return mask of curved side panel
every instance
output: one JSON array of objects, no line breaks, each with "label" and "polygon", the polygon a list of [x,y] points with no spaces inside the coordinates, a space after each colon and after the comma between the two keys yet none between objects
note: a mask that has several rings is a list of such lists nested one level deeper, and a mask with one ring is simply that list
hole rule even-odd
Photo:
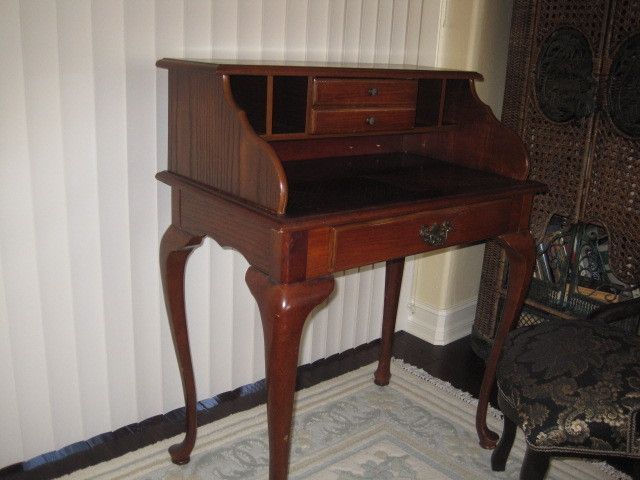
[{"label": "curved side panel", "polygon": [[238,122],[240,126],[240,145],[239,158],[241,166],[241,180],[239,184],[239,196],[251,200],[255,198],[254,202],[269,208],[279,214],[284,214],[288,195],[288,186],[285,171],[278,157],[272,147],[264,141],[255,133],[250,125],[246,115],[237,105],[232,95],[229,76],[216,77],[217,83],[221,85],[228,108],[224,114],[231,116],[230,120]]},{"label": "curved side panel", "polygon": [[412,139],[407,137],[406,148],[432,157],[476,169],[488,171],[519,180],[525,180],[529,170],[528,156],[522,141],[517,134],[499,122],[489,107],[478,98],[472,81],[460,81],[451,88],[447,86],[443,123],[453,125],[445,130],[427,133]]},{"label": "curved side panel", "polygon": [[271,147],[257,136],[249,124],[245,114],[238,107],[232,97],[228,77],[200,69],[180,70],[170,70],[169,145],[169,170],[196,181],[260,206],[270,211],[280,214],[284,213],[287,201],[287,183],[284,171],[279,159]]}]

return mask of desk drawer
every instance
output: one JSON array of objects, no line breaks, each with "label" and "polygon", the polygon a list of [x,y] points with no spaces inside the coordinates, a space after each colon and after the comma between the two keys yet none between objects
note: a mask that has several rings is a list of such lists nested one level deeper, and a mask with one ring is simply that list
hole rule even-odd
[{"label": "desk drawer", "polygon": [[413,128],[415,119],[415,108],[350,108],[348,109],[313,109],[311,113],[311,120],[309,133],[314,134],[347,133],[358,133],[382,131],[407,130]]},{"label": "desk drawer", "polygon": [[381,261],[460,244],[483,240],[507,232],[510,225],[511,199],[505,199],[476,205],[445,209],[410,215],[394,219],[333,228],[333,269],[337,271]]},{"label": "desk drawer", "polygon": [[359,105],[374,105],[378,106],[387,105],[415,105],[417,90],[417,82],[412,80],[351,79],[313,79],[313,105],[342,105],[346,106]]}]

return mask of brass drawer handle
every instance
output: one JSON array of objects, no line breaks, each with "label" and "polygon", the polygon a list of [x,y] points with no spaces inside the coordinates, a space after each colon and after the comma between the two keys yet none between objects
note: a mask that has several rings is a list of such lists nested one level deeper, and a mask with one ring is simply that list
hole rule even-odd
[{"label": "brass drawer handle", "polygon": [[379,92],[377,88],[373,87],[368,89],[368,94],[371,96],[377,96]]},{"label": "brass drawer handle", "polygon": [[376,117],[370,116],[372,117],[368,117],[365,119],[365,123],[371,126],[374,126],[376,121],[375,118]]},{"label": "brass drawer handle", "polygon": [[422,226],[420,229],[419,234],[425,243],[432,246],[442,246],[446,242],[448,234],[453,228],[450,222],[445,221],[440,224],[435,223],[430,226]]}]

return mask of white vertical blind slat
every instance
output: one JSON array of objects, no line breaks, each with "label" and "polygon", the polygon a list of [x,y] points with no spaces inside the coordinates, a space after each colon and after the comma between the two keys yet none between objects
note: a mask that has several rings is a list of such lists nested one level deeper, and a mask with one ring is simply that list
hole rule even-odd
[{"label": "white vertical blind slat", "polygon": [[233,292],[233,322],[231,367],[232,371],[232,388],[254,382],[253,371],[254,361],[253,357],[254,337],[256,333],[255,322],[255,302],[245,282],[245,274],[249,264],[243,256],[234,251],[233,258],[232,280]]},{"label": "white vertical blind slat", "polygon": [[188,58],[211,58],[212,50],[210,40],[212,36],[212,4],[211,0],[184,0],[184,14],[183,18],[184,24],[184,36],[185,56]]},{"label": "white vertical blind slat", "polygon": [[391,41],[393,16],[393,10],[394,6],[393,2],[386,0],[382,0],[378,6],[377,21],[375,45],[374,58],[374,63],[389,63],[391,45]]},{"label": "white vertical blind slat", "polygon": [[262,0],[262,38],[261,38],[262,52],[261,58],[268,60],[284,60],[285,56],[285,34],[286,12],[286,1],[278,0]]},{"label": "white vertical blind slat", "polygon": [[149,417],[162,408],[162,384],[161,371],[158,367],[161,361],[160,325],[158,321],[160,305],[157,300],[160,290],[159,271],[157,259],[159,244],[157,235],[158,229],[157,217],[148,213],[157,211],[157,187],[151,179],[156,171],[156,78],[155,67],[147,60],[155,55],[155,18],[148,13],[154,12],[155,5],[153,0],[125,2],[124,21],[126,76],[127,144],[132,300],[136,385],[139,416]]},{"label": "white vertical blind slat", "polygon": [[[58,10],[58,40],[60,61],[62,132],[65,162],[65,178],[67,198],[72,287],[80,390],[81,412],[85,435],[91,436],[99,434],[110,429],[109,400],[105,337],[105,323],[102,278],[100,228],[99,218],[96,214],[99,204],[97,189],[96,136],[91,19],[91,4],[80,0],[59,0],[57,4]],[[80,360],[90,358],[91,362]]]},{"label": "white vertical blind slat", "polygon": [[131,284],[130,232],[128,183],[126,96],[126,80],[124,50],[124,10],[122,1],[94,1],[92,9],[93,43],[95,90],[96,138],[99,203],[98,213],[101,229],[102,265],[106,343],[112,428],[130,423],[138,418],[136,394],[136,385]]},{"label": "white vertical blind slat", "polygon": [[45,352],[40,295],[38,288],[38,268],[35,257],[36,247],[33,205],[27,132],[27,119],[25,100],[25,84],[21,30],[20,8],[17,0],[0,3],[0,36],[3,46],[0,50],[0,61],[3,66],[0,70],[0,112],[7,112],[0,116],[0,215],[4,228],[0,228],[0,245],[2,249],[2,269],[6,300],[7,330],[1,332],[10,342],[18,412],[20,434],[13,446],[22,445],[22,452],[16,457],[12,448],[0,451],[0,456],[6,464],[29,455],[34,455],[52,447],[54,439]]},{"label": "white vertical blind slat", "polygon": [[[7,308],[2,265],[3,261],[0,255],[0,385],[4,385],[0,390],[0,403],[3,407],[0,411],[0,424],[3,430],[3,434],[0,438],[0,465],[4,465],[7,460],[21,456],[23,447],[17,393],[11,347],[11,340],[8,334],[9,328],[9,320]],[[4,26],[0,21],[0,28]]]},{"label": "white vertical blind slat", "polygon": [[436,66],[436,58],[439,30],[441,7],[441,0],[423,0],[421,23],[419,38],[418,55],[417,63],[421,65],[427,65]]},{"label": "white vertical blind slat", "polygon": [[286,0],[285,37],[285,58],[289,60],[304,60],[306,57],[306,37],[308,0]]},{"label": "white vertical blind slat", "polygon": [[306,19],[307,25],[307,40],[306,59],[312,61],[327,61],[328,43],[329,21],[329,0],[314,0],[309,5]]},{"label": "white vertical blind slat", "polygon": [[[213,242],[209,239],[205,239],[200,247],[191,253],[187,263],[185,275],[185,298],[189,337],[195,377],[199,391],[204,392],[209,391],[209,385],[210,375],[209,371],[211,350],[209,341],[211,324],[211,299],[209,286],[211,271],[211,250]],[[181,399],[175,407],[179,406],[182,401]]]},{"label": "white vertical blind slat", "polygon": [[355,345],[355,334],[357,317],[358,299],[359,285],[360,277],[356,268],[345,272],[343,301],[342,318],[340,340],[340,351],[345,350]]},{"label": "white vertical blind slat", "polygon": [[405,46],[404,63],[414,65],[418,63],[418,53],[420,42],[421,23],[422,17],[423,0],[409,0],[405,38]]},{"label": "white vertical blind slat", "polygon": [[342,61],[350,63],[355,63],[359,61],[361,21],[363,4],[363,0],[348,0],[345,5],[342,53]]},{"label": "white vertical blind slat", "polygon": [[260,55],[262,36],[262,2],[259,0],[238,0],[238,58],[245,59],[254,59]]},{"label": "white vertical blind slat", "polygon": [[378,0],[363,0],[361,10],[360,27],[359,48],[358,61],[362,63],[373,63],[375,59],[376,32],[378,23]]},{"label": "white vertical blind slat", "polygon": [[390,44],[390,51],[389,62],[393,64],[404,64],[405,48],[405,43],[407,39],[407,26],[408,18],[409,0],[397,0],[393,2],[392,20]]},{"label": "white vertical blind slat", "polygon": [[238,7],[237,2],[225,0],[212,0],[212,38],[213,58],[223,59],[228,58],[236,58],[238,53]]},{"label": "white vertical blind slat", "polygon": [[345,22],[345,0],[330,0],[329,7],[329,19],[328,42],[328,60],[332,62],[339,62],[342,58],[342,50]]},{"label": "white vertical blind slat", "polygon": [[[356,62],[427,61],[436,56],[430,43],[437,26],[440,0],[147,0],[132,3],[121,0],[60,0],[49,2],[9,0],[0,4],[0,159],[0,218],[4,227],[0,231],[0,380],[5,388],[0,395],[0,421],[12,439],[7,449],[0,438],[0,467],[183,405],[181,384],[164,306],[157,257],[160,236],[171,222],[170,188],[155,181],[154,173],[167,166],[167,73],[153,66],[159,57],[250,58]],[[249,263],[238,253],[222,248],[209,239],[192,255],[187,267],[187,308],[199,399],[255,381],[264,376],[264,345],[257,307],[243,278]],[[336,274],[335,293],[307,319],[300,360],[307,363],[378,338],[382,314],[384,264]]]},{"label": "white vertical blind slat", "polygon": [[373,266],[366,266],[359,269],[359,279],[356,306],[356,316],[354,324],[354,339],[353,344],[358,345],[363,344],[368,342],[369,331],[368,326],[370,319],[371,302],[373,293],[372,289],[373,279]]},{"label": "white vertical blind slat", "polygon": [[233,355],[232,342],[228,340],[233,338],[234,313],[233,308],[233,286],[232,282],[235,252],[229,249],[225,249],[214,244],[211,269],[212,274],[211,281],[211,338],[210,342],[211,354],[211,393],[218,393],[231,390],[233,383],[231,365]]},{"label": "white vertical blind slat", "polygon": [[46,369],[49,382],[54,438],[56,446],[64,446],[82,433],[82,418],[77,414],[80,410],[80,403],[73,309],[69,244],[68,215],[65,182],[65,169],[62,142],[62,123],[60,97],[60,71],[58,59],[58,41],[56,4],[51,3],[43,4],[37,1],[23,1],[21,5],[22,35],[24,62],[27,123],[33,199],[39,286],[43,312],[42,324],[47,362]]}]

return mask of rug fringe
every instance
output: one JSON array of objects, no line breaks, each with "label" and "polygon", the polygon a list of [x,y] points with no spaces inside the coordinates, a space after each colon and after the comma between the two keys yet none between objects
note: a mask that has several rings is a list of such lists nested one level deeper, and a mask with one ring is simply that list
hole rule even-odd
[{"label": "rug fringe", "polygon": [[[469,393],[455,387],[448,382],[434,377],[425,371],[402,360],[394,357],[392,361],[396,366],[447,393],[457,398],[467,404],[476,407],[478,403],[478,399],[473,396]],[[501,412],[490,405],[488,407],[488,414],[497,419],[502,421],[503,417]]]}]

